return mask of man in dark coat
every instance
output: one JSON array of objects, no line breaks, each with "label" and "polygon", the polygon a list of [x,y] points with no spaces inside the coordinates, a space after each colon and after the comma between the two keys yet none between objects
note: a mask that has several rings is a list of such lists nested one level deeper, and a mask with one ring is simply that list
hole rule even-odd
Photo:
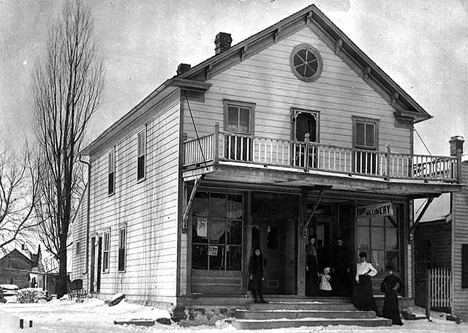
[{"label": "man in dark coat", "polygon": [[249,262],[249,281],[248,290],[251,290],[255,303],[267,303],[263,297],[263,273],[264,259],[260,248],[256,247],[254,250],[254,253]]}]

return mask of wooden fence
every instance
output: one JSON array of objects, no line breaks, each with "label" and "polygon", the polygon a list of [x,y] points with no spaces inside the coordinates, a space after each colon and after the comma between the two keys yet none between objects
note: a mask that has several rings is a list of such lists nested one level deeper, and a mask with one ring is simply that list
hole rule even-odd
[{"label": "wooden fence", "polygon": [[427,301],[426,312],[429,309],[444,309],[446,310],[451,308],[452,300],[451,286],[452,284],[452,274],[450,269],[444,268],[432,268],[427,270]]}]

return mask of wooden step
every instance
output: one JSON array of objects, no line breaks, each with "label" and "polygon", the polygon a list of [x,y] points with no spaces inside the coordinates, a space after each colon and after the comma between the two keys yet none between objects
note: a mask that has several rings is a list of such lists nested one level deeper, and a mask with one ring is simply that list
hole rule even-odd
[{"label": "wooden step", "polygon": [[391,320],[382,318],[363,319],[341,318],[330,319],[320,318],[303,318],[301,319],[296,319],[292,320],[284,319],[267,320],[245,319],[236,319],[232,321],[232,325],[237,329],[266,329],[285,328],[295,327],[330,326],[339,325],[369,327],[391,326]]},{"label": "wooden step", "polygon": [[318,326],[328,326],[339,325],[369,327],[391,326],[391,320],[383,318],[377,317],[374,311],[357,311],[348,298],[323,298],[325,299],[297,298],[271,297],[267,299],[270,303],[257,303],[249,302],[245,304],[246,309],[239,309],[235,312],[232,324],[236,329],[271,329],[278,328]]},{"label": "wooden step", "polygon": [[248,310],[310,310],[327,310],[344,311],[348,310],[350,311],[355,310],[354,306],[351,302],[339,301],[277,301],[268,301],[270,302],[265,304],[261,303],[254,303],[252,302],[245,305]]},{"label": "wooden step", "polygon": [[318,318],[334,319],[336,318],[359,319],[372,319],[377,317],[374,311],[356,311],[322,310],[237,310],[234,314],[235,317],[241,319],[256,319],[260,320],[281,319],[281,318],[288,319]]}]

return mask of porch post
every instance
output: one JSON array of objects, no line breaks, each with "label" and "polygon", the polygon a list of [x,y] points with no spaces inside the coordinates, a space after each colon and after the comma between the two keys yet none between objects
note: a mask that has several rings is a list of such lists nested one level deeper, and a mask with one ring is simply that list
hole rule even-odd
[{"label": "porch post", "polygon": [[298,254],[297,263],[297,296],[306,296],[306,279],[305,268],[306,262],[305,247],[307,239],[304,236],[304,226],[303,224],[306,218],[307,214],[307,190],[303,188],[302,194],[300,198],[300,205],[299,220],[297,224],[298,229],[297,232],[298,237],[297,238]]},{"label": "porch post", "polygon": [[215,124],[213,148],[213,157],[214,165],[217,165],[219,161],[219,124],[217,121]]}]

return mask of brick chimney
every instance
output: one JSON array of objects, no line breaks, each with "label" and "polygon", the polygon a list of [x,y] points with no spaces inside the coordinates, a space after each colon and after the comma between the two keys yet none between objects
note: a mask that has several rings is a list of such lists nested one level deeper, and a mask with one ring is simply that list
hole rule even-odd
[{"label": "brick chimney", "polygon": [[221,32],[216,35],[215,40],[215,54],[219,54],[227,50],[231,47],[232,39],[230,34],[222,32]]},{"label": "brick chimney", "polygon": [[458,149],[460,152],[460,154],[463,154],[463,144],[465,140],[464,139],[462,136],[454,136],[449,139],[450,146],[450,155],[453,156],[457,156]]},{"label": "brick chimney", "polygon": [[190,64],[180,63],[177,68],[177,72],[176,70],[177,75],[183,74],[184,73],[191,69],[191,65]]}]

